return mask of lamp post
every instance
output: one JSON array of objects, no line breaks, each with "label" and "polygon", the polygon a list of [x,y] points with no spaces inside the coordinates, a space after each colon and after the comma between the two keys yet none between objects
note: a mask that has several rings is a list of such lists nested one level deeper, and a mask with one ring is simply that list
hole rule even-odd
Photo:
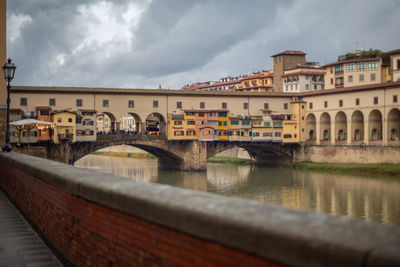
[{"label": "lamp post", "polygon": [[7,82],[7,114],[6,135],[5,144],[2,148],[2,151],[5,151],[10,152],[12,149],[10,142],[10,123],[9,119],[10,103],[10,82],[14,77],[16,67],[9,58],[3,67],[4,77]]}]

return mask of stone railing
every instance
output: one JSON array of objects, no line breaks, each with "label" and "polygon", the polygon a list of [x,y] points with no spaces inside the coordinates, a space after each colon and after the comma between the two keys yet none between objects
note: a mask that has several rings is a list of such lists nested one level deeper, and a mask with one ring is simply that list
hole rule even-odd
[{"label": "stone railing", "polygon": [[86,170],[48,160],[11,152],[0,154],[0,186],[53,246],[64,255],[64,262],[84,266],[121,266],[140,265],[253,266],[274,264],[301,266],[400,266],[400,227],[377,224],[290,209],[183,189],[157,184],[136,182],[109,174]]}]

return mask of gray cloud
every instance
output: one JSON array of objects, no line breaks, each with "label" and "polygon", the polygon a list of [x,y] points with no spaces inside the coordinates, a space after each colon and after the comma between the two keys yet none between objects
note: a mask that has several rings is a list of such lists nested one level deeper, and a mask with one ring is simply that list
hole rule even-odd
[{"label": "gray cloud", "polygon": [[[160,83],[164,87],[179,88],[188,82],[214,80],[226,75],[236,75],[272,67],[271,54],[287,49],[303,50],[308,53],[308,60],[324,63],[335,60],[338,55],[358,48],[379,48],[385,50],[398,48],[400,41],[397,31],[400,20],[400,10],[396,0],[377,1],[367,0],[342,1],[294,0],[280,1],[264,0],[250,1],[228,0],[214,1],[210,0],[200,1],[172,0],[134,1],[143,13],[129,13],[132,1],[56,0],[40,0],[32,1],[14,0],[8,2],[8,14],[9,30],[19,31],[15,38],[8,40],[8,54],[16,63],[18,67],[14,84],[29,85],[46,85],[156,88]],[[12,23],[22,18],[29,18],[23,23]]]}]

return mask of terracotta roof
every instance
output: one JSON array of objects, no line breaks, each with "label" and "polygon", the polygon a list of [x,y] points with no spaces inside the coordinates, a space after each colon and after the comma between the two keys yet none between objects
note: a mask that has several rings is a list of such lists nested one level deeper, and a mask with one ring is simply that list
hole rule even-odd
[{"label": "terracotta roof", "polygon": [[281,55],[305,55],[307,54],[301,51],[290,50],[286,50],[286,51],[281,52],[277,54],[271,56],[271,57],[275,57]]},{"label": "terracotta roof", "polygon": [[313,72],[301,71],[302,70],[295,72],[288,73],[281,76],[284,77],[288,77],[288,76],[300,74],[305,75],[323,75],[327,72],[323,71],[325,72],[320,71],[322,72],[316,72],[318,71]]},{"label": "terracotta roof", "polygon": [[57,111],[53,111],[52,114],[52,115],[60,113],[68,113],[75,114],[76,116],[77,113],[73,111],[67,110],[55,110]]},{"label": "terracotta roof", "polygon": [[338,61],[331,63],[326,64],[321,67],[327,67],[340,64],[347,63],[359,62],[368,61],[376,61],[382,59],[379,57],[373,57],[369,58],[358,58],[343,60]]},{"label": "terracotta roof", "polygon": [[37,111],[39,109],[46,109],[50,110],[53,109],[49,106],[36,106]]},{"label": "terracotta roof", "polygon": [[188,112],[227,112],[230,110],[224,109],[184,109],[181,111]]},{"label": "terracotta roof", "polygon": [[78,110],[82,112],[97,113],[97,111],[92,109],[80,109]]},{"label": "terracotta roof", "polygon": [[273,77],[273,73],[269,73],[267,74],[257,74],[246,76],[242,78],[241,78],[239,82],[244,80],[257,79],[264,78]]},{"label": "terracotta roof", "polygon": [[399,87],[400,85],[400,80],[399,82],[395,82],[383,83],[368,85],[349,87],[338,88],[322,90],[297,93],[297,96],[302,96],[300,97],[317,95],[332,94],[341,93],[358,91],[367,90],[382,89],[394,87]]},{"label": "terracotta roof", "polygon": [[398,49],[397,49],[389,51],[386,53],[387,55],[400,54],[400,48]]}]

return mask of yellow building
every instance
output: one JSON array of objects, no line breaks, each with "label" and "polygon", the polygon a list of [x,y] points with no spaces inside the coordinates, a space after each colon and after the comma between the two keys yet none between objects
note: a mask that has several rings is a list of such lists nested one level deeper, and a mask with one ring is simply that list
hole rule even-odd
[{"label": "yellow building", "polygon": [[54,143],[58,143],[61,141],[65,141],[76,142],[76,112],[75,112],[68,110],[64,110],[62,111],[56,111],[52,112],[52,118],[55,125],[54,129],[53,140]]},{"label": "yellow building", "polygon": [[293,97],[291,104],[291,113],[290,120],[284,120],[282,124],[283,126],[283,136],[282,141],[285,143],[297,143],[305,141],[305,126],[306,106],[306,102],[300,101],[297,97]]},{"label": "yellow building", "polygon": [[229,141],[229,137],[228,133],[229,129],[229,111],[227,110],[221,110],[219,111],[218,112],[218,140]]},{"label": "yellow building", "polygon": [[197,139],[196,135],[195,122],[195,112],[189,112],[181,111],[181,114],[169,113],[168,116],[168,140],[192,140]]},{"label": "yellow building", "polygon": [[271,92],[273,87],[273,72],[271,71],[263,71],[259,72],[256,72],[251,75],[241,78],[240,82],[237,87],[234,91],[255,92]]}]

